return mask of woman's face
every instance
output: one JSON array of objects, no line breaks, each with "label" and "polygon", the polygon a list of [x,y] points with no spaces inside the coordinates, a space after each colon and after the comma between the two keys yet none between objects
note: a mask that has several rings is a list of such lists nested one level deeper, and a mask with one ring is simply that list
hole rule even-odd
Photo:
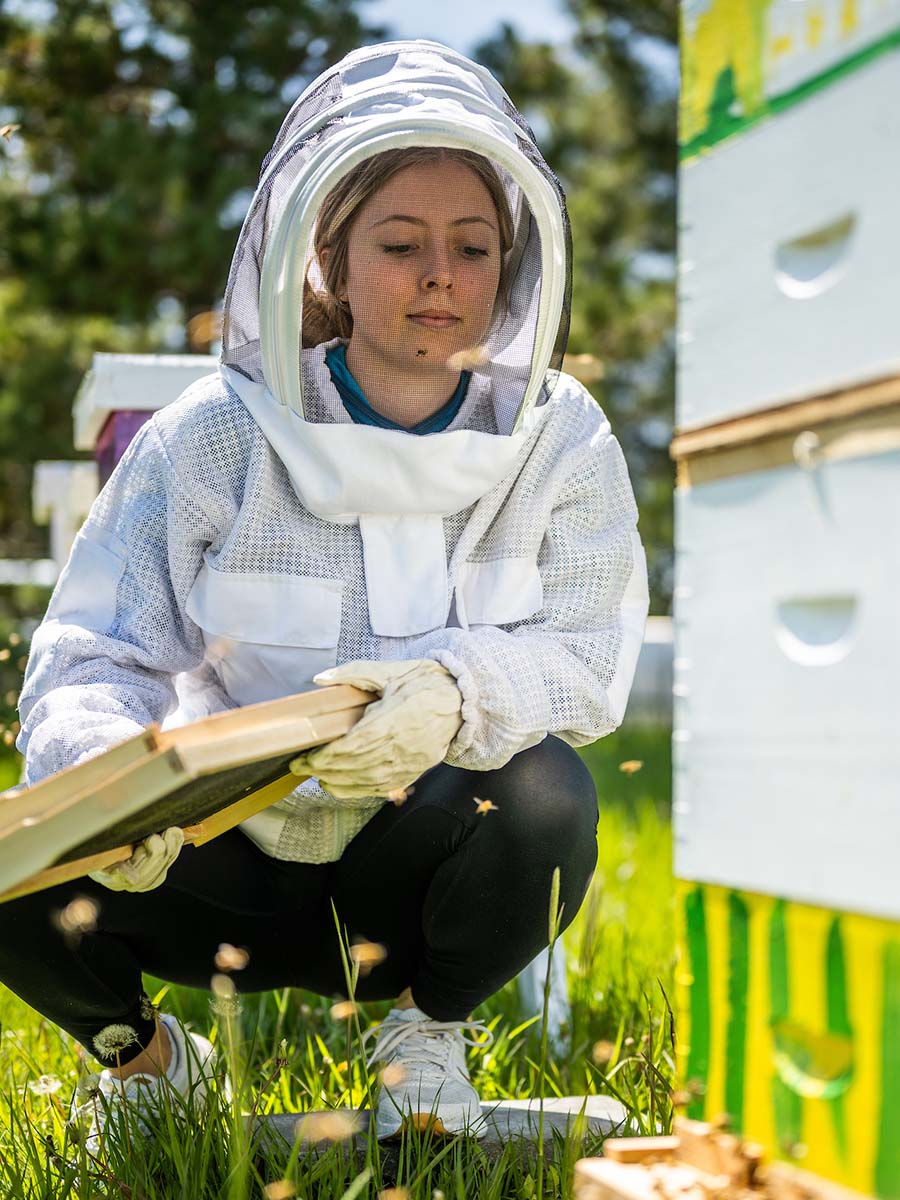
[{"label": "woman's face", "polygon": [[359,210],[349,233],[347,277],[344,288],[353,319],[352,347],[355,360],[372,371],[447,370],[451,356],[481,345],[490,325],[500,277],[501,257],[498,217],[489,192],[478,176],[462,163],[447,160],[426,165],[412,166],[397,173]]}]

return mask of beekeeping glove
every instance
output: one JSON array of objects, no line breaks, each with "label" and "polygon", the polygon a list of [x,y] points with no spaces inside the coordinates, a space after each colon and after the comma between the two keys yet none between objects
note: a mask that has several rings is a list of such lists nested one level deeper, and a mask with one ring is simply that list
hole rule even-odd
[{"label": "beekeeping glove", "polygon": [[327,745],[302,754],[290,764],[292,772],[317,776],[324,789],[338,799],[355,799],[388,795],[406,788],[432,766],[442,761],[461,724],[461,695],[453,674],[432,660],[399,661],[354,661],[318,674],[313,681],[322,687],[345,683],[380,695],[380,699],[369,704],[359,722],[346,734]]},{"label": "beekeeping glove", "polygon": [[181,828],[174,826],[165,830],[163,834],[152,834],[138,844],[129,859],[104,869],[89,873],[89,877],[113,891],[145,892],[160,886],[164,881],[169,868],[178,856],[184,841],[184,834]]}]

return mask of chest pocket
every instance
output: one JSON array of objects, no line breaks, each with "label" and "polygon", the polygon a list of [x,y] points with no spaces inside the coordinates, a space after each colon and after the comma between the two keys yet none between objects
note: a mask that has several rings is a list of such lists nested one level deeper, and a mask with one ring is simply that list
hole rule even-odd
[{"label": "chest pocket", "polygon": [[186,611],[203,632],[207,659],[218,673],[228,694],[240,705],[265,701],[314,688],[313,675],[336,664],[341,621],[342,581],[257,573],[221,572],[205,563],[188,596]]},{"label": "chest pocket", "polygon": [[531,617],[543,607],[543,585],[535,557],[526,556],[479,562],[466,562],[462,564],[457,579],[455,595],[457,617],[463,628],[476,625],[504,625]]}]

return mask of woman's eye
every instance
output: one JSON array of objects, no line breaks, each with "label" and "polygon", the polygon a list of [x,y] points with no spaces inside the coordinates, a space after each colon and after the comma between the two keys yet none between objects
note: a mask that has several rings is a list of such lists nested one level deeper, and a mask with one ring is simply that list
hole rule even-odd
[{"label": "woman's eye", "polygon": [[489,254],[489,251],[481,247],[467,246],[463,248],[463,250],[465,256],[473,258],[482,256],[486,258]]},{"label": "woman's eye", "polygon": [[387,253],[396,253],[400,254],[408,252],[414,248],[411,244],[392,244],[390,245],[383,245],[382,249]]}]

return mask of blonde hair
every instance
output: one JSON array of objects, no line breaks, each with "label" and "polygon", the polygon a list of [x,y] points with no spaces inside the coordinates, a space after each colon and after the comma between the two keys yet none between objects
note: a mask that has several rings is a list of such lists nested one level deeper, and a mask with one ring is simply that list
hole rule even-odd
[{"label": "blonde hair", "polygon": [[[494,167],[486,158],[473,152],[443,147],[413,147],[386,151],[365,160],[349,171],[327,195],[319,212],[314,240],[314,248],[325,286],[325,292],[315,290],[307,277],[304,282],[302,313],[302,345],[311,347],[338,337],[346,341],[352,336],[353,320],[347,304],[339,300],[339,292],[346,278],[350,229],[358,211],[393,175],[409,167],[451,161],[464,165],[474,172],[488,190],[496,210],[499,228],[501,257],[505,256],[513,241],[513,219],[502,182]],[[502,270],[497,299],[506,304],[506,275]]]}]

